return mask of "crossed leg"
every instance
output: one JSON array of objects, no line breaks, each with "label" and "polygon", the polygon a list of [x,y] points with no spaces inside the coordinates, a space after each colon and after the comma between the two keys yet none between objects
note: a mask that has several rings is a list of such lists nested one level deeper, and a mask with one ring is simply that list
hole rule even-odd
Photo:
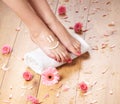
[{"label": "crossed leg", "polygon": [[[54,34],[45,24],[41,19],[36,13],[27,0],[3,0],[8,6],[14,10],[23,21],[28,27],[30,29],[31,35],[32,40],[43,50],[46,54],[47,55],[52,58],[56,60],[57,61],[62,62],[60,61],[64,62],[66,61],[67,62],[71,62],[71,59],[69,54],[65,47],[64,47]],[[45,0],[40,0],[43,1]]]}]

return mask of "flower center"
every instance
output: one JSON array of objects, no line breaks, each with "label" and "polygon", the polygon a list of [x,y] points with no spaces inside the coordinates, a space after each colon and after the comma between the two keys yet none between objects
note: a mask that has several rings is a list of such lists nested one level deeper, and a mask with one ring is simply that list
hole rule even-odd
[{"label": "flower center", "polygon": [[48,76],[48,80],[51,81],[54,79],[54,75],[50,74]]},{"label": "flower center", "polygon": [[51,77],[53,76],[48,76],[49,79],[53,78]]}]

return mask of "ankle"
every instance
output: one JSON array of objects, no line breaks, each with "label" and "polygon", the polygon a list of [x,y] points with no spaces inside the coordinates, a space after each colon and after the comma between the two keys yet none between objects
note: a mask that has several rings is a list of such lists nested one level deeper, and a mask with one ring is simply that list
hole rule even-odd
[{"label": "ankle", "polygon": [[54,19],[48,22],[47,23],[48,27],[51,28],[56,28],[58,26],[56,25],[60,23],[58,19]]}]

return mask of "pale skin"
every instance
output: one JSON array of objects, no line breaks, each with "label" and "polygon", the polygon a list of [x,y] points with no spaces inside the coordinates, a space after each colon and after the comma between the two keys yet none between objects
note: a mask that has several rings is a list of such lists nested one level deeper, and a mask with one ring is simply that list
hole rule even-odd
[{"label": "pale skin", "polygon": [[42,49],[45,54],[59,62],[68,62],[68,63],[72,62],[69,51],[70,52],[72,52],[74,54],[79,56],[81,54],[80,49],[80,43],[69,34],[69,33],[64,27],[58,20],[50,8],[46,0],[3,0],[9,7],[13,9],[16,13],[28,27],[30,31],[31,35],[31,39]]}]

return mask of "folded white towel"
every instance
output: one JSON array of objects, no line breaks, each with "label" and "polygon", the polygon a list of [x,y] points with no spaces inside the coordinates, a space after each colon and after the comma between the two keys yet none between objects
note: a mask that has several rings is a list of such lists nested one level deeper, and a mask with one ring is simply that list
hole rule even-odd
[{"label": "folded white towel", "polygon": [[[55,61],[55,60],[49,57],[39,48],[37,49],[26,54],[25,53],[25,57],[24,57],[26,65],[36,72],[36,73],[41,74],[43,70],[44,71],[46,68],[51,67],[57,67],[61,65],[66,64],[64,63]],[[81,54],[82,54],[86,52],[90,49],[88,44],[78,35],[76,34],[71,35],[78,40],[81,44]],[[78,56],[76,56],[71,53],[72,60],[73,59],[77,57]]]}]

